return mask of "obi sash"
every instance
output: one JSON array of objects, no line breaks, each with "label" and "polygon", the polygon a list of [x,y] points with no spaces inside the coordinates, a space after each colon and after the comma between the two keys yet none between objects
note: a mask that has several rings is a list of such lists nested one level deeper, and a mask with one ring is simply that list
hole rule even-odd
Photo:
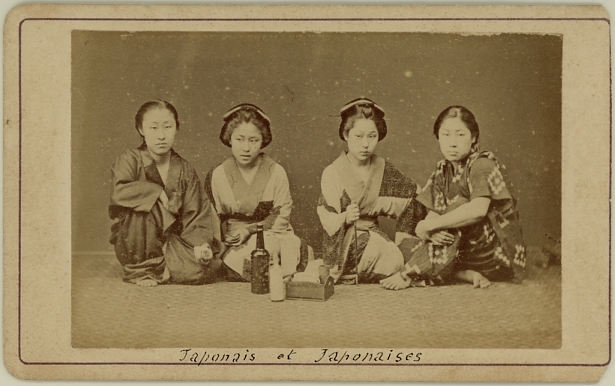
[{"label": "obi sash", "polygon": [[272,166],[276,163],[268,156],[262,153],[260,155],[260,164],[252,182],[250,185],[244,179],[233,157],[231,157],[224,161],[222,165],[234,197],[232,203],[228,203],[233,213],[228,216],[231,218],[236,214],[240,216],[242,220],[253,216],[262,198],[263,193],[270,179]]},{"label": "obi sash", "polygon": [[[344,189],[351,200],[359,206],[360,218],[347,229],[342,242],[341,253],[341,267],[345,264],[351,243],[357,231],[368,231],[378,226],[377,216],[372,215],[373,209],[379,194],[384,173],[385,159],[372,154],[368,178],[366,183],[360,178],[350,164],[344,151],[333,163],[333,164]],[[343,269],[332,269],[331,274],[337,282]]]}]

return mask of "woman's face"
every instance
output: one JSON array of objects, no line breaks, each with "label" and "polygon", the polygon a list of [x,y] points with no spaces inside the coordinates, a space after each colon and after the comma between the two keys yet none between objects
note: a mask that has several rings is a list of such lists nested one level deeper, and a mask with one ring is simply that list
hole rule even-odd
[{"label": "woman's face", "polygon": [[472,146],[475,140],[464,122],[458,118],[449,118],[444,120],[439,130],[439,142],[441,151],[446,159],[451,162],[458,162],[466,158],[470,154]]},{"label": "woman's face", "polygon": [[348,154],[353,157],[362,162],[367,161],[375,151],[378,141],[378,132],[375,124],[372,120],[364,119],[359,119],[354,122],[354,126],[344,136],[348,144]]},{"label": "woman's face", "polygon": [[233,131],[230,139],[232,151],[232,153],[237,163],[244,166],[253,166],[255,163],[260,152],[263,138],[259,129],[253,124],[249,122],[245,122],[238,125]]},{"label": "woman's face", "polygon": [[147,111],[143,116],[142,124],[139,130],[140,134],[144,137],[148,150],[153,154],[160,156],[166,155],[173,146],[177,130],[175,118],[172,112],[165,108],[155,108]]}]

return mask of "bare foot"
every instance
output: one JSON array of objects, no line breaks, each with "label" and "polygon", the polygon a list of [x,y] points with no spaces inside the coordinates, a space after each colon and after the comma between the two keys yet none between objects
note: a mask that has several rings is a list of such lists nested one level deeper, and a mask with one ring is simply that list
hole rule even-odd
[{"label": "bare foot", "polygon": [[457,277],[462,280],[468,282],[472,283],[474,288],[486,288],[490,286],[491,282],[481,274],[475,271],[469,270],[461,271],[457,272]]},{"label": "bare foot", "polygon": [[491,282],[478,272],[474,272],[472,275],[473,285],[474,288],[486,288],[491,285]]},{"label": "bare foot", "polygon": [[158,285],[158,283],[157,282],[153,280],[148,278],[149,279],[143,279],[136,282],[135,284],[139,286],[146,287],[154,287]]},{"label": "bare foot", "polygon": [[400,272],[399,272],[387,278],[380,280],[380,283],[383,288],[391,290],[398,290],[407,288],[411,285],[411,281],[404,279]]}]

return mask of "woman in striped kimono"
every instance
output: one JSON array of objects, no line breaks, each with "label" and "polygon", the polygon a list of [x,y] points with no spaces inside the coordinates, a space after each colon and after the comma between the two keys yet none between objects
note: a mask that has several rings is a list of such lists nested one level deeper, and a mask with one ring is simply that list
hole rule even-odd
[{"label": "woman in striped kimono", "polygon": [[250,280],[251,267],[250,256],[256,245],[255,234],[258,222],[264,225],[265,247],[273,258],[281,258],[281,264],[284,276],[290,275],[304,268],[312,251],[300,238],[296,236],[289,221],[292,207],[292,202],[287,175],[283,167],[261,151],[272,142],[269,118],[261,109],[251,104],[241,104],[228,111],[224,116],[224,123],[220,135],[221,142],[231,148],[232,155],[208,173],[205,183],[205,189],[214,204],[220,220],[222,238],[224,245],[221,255],[230,280]]},{"label": "woman in striped kimono", "polygon": [[378,216],[384,216],[397,220],[396,235],[397,241],[414,234],[417,223],[425,217],[426,208],[415,200],[419,188],[412,180],[405,176],[390,163],[374,154],[378,143],[388,134],[382,108],[369,99],[361,98],[350,102],[342,108],[339,135],[348,145],[348,150],[343,152],[333,163],[324,169],[321,181],[321,192],[317,212],[325,232],[324,241],[324,260],[335,280],[350,278],[364,282],[374,282],[398,272],[404,265],[404,256],[395,243],[378,227]]}]

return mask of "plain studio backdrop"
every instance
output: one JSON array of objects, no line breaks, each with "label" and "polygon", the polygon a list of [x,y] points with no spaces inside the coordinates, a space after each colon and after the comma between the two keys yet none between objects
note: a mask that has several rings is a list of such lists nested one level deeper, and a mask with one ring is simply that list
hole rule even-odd
[{"label": "plain studio backdrop", "polygon": [[[154,99],[166,99],[177,108],[181,125],[173,148],[196,168],[202,182],[208,170],[232,154],[218,139],[224,112],[242,102],[257,104],[272,120],[273,142],[264,150],[287,170],[294,205],[291,222],[296,232],[320,253],[323,233],[316,212],[322,170],[346,148],[338,133],[340,107],[361,95],[375,100],[386,112],[388,134],[375,151],[423,187],[442,155],[431,129],[438,114],[449,105],[462,105],[474,112],[480,128],[481,149],[492,151],[506,167],[517,197],[526,244],[539,247],[547,242],[546,234],[559,240],[561,233],[561,95],[562,37],[546,35],[500,34],[491,36],[417,33],[304,33],[122,32],[74,31],[72,35],[72,234],[73,252],[112,252],[109,240],[111,222],[107,216],[112,161],[126,149],[138,147],[142,141],[134,126],[134,114],[144,102]],[[390,234],[394,225],[385,221],[385,228]]]}]

